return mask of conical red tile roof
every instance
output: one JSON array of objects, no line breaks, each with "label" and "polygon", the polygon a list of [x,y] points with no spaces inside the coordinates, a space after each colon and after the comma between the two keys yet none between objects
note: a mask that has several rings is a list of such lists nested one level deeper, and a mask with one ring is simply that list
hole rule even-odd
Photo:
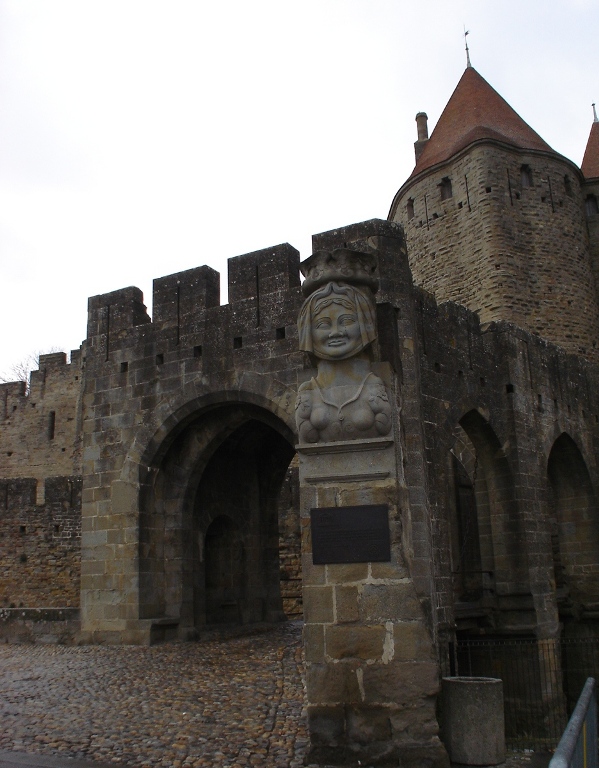
[{"label": "conical red tile roof", "polygon": [[599,177],[599,122],[594,121],[592,125],[589,137],[583,159],[581,169],[585,179],[595,178]]},{"label": "conical red tile roof", "polygon": [[432,166],[448,159],[470,144],[481,139],[495,139],[523,149],[532,149],[554,152],[551,148],[509,105],[473,67],[467,67],[444,110],[412,173],[413,176]]}]

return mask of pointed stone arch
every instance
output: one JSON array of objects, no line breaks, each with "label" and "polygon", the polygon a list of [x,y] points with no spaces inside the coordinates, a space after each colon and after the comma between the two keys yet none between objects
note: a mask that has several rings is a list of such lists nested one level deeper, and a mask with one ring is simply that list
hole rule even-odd
[{"label": "pointed stone arch", "polygon": [[562,432],[553,443],[547,463],[549,510],[555,577],[560,615],[565,618],[582,618],[590,613],[596,613],[599,602],[599,502],[587,465],[577,444],[568,433]]},{"label": "pointed stone arch", "polygon": [[[451,552],[454,599],[459,602],[470,602],[482,599],[484,573],[476,494],[478,462],[475,448],[467,434],[458,424],[455,430],[456,439],[451,451],[451,473],[454,491],[449,505],[450,509]],[[486,557],[487,572],[494,570],[492,553]]]},{"label": "pointed stone arch", "polygon": [[489,422],[476,410],[471,410],[460,420],[460,424],[469,437],[476,450],[478,471],[482,479],[481,496],[477,501],[480,516],[485,522],[488,529],[488,534],[481,532],[481,536],[488,535],[492,537],[496,589],[501,593],[520,592],[528,588],[528,567],[515,492],[513,473],[505,452],[495,432]]},{"label": "pointed stone arch", "polygon": [[[524,534],[517,503],[513,473],[507,456],[490,422],[476,409],[471,409],[461,417],[455,431],[456,438],[452,450],[453,477],[455,506],[452,523],[452,540],[454,579],[454,594],[458,601],[456,605],[457,615],[460,601],[479,601],[479,621],[495,623],[502,596],[523,594],[529,591],[528,566]],[[467,580],[465,572],[456,579],[456,565],[471,572]]]},{"label": "pointed stone arch", "polygon": [[[285,424],[272,413],[251,403],[225,402],[186,418],[178,427],[175,435],[167,435],[167,450],[156,450],[153,464],[143,472],[144,480],[140,493],[139,566],[140,619],[172,618],[190,631],[227,620],[243,623],[284,619],[279,585],[278,536],[278,497],[288,467],[294,455],[293,440]],[[220,579],[206,569],[223,565],[237,551],[243,553],[243,584],[237,571],[237,586],[226,586],[227,578]],[[221,595],[221,603],[216,605],[217,593]]]}]

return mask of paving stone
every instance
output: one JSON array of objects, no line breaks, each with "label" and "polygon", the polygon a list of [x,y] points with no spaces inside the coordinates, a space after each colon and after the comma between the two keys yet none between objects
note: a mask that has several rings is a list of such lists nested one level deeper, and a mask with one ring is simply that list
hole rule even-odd
[{"label": "paving stone", "polygon": [[[151,647],[121,646],[0,645],[0,768],[87,768],[90,762],[100,768],[110,765],[134,768],[248,768],[301,768],[309,748],[304,691],[304,669],[300,622],[289,622],[271,630],[228,639],[194,643],[167,643]],[[525,768],[536,764],[534,753],[509,754],[504,768]]]},{"label": "paving stone", "polygon": [[302,766],[308,749],[304,694],[301,622],[288,622],[274,629],[225,640],[190,643],[171,642],[151,647],[121,646],[0,645],[0,751],[66,757],[138,768],[221,766],[225,768]]}]

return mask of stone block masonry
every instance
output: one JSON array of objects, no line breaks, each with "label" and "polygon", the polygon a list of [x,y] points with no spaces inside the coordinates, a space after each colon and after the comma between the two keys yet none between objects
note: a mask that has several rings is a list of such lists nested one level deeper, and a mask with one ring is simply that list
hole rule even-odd
[{"label": "stone block masonry", "polygon": [[[0,624],[5,638],[34,637],[35,610],[81,610],[82,642],[147,643],[170,637],[195,638],[219,624],[275,621],[298,612],[300,571],[304,586],[305,640],[313,746],[328,760],[332,745],[370,744],[364,755],[412,754],[416,765],[425,751],[442,765],[433,708],[440,675],[450,673],[450,646],[458,634],[558,637],[561,626],[590,628],[599,614],[597,505],[599,426],[599,375],[595,363],[505,321],[481,322],[479,315],[452,301],[440,302],[412,281],[401,226],[377,219],[314,236],[314,250],[352,249],[377,255],[380,286],[376,311],[378,338],[373,345],[373,372],[384,381],[393,401],[393,440],[348,483],[343,481],[343,456],[335,453],[316,463],[303,500],[299,502],[294,405],[298,386],[315,375],[310,358],[298,350],[297,315],[302,302],[296,250],[285,244],[230,260],[230,305],[218,306],[218,275],[206,266],[155,280],[154,320],[150,320],[139,289],[129,288],[89,299],[89,336],[69,366],[63,355],[42,358],[43,368],[33,374],[29,393],[21,382],[0,386],[3,409],[0,433],[0,562],[5,610],[26,612]],[[315,565],[311,558],[310,508],[374,504],[389,506],[392,562]],[[64,621],[63,637],[72,631],[71,614]]]},{"label": "stone block masonry", "polygon": [[72,476],[81,474],[81,405],[82,359],[80,350],[74,350],[71,354],[71,362],[67,365],[65,352],[39,356],[39,370],[31,371],[29,389],[26,382],[4,383],[0,385],[0,478],[34,477],[39,483],[38,501],[43,500],[44,482],[46,478],[54,476]]},{"label": "stone block masonry", "polygon": [[[438,301],[453,300],[477,312],[483,324],[501,320],[513,323],[574,353],[598,361],[599,314],[596,281],[597,275],[596,254],[592,253],[583,206],[582,177],[576,166],[558,154],[518,150],[498,143],[487,142],[469,146],[445,163],[425,171],[405,183],[394,200],[389,217],[405,226],[411,269],[415,282],[435,295]],[[441,193],[444,178],[451,180],[451,196]]]},{"label": "stone block masonry", "polygon": [[0,590],[0,607],[13,609],[26,607],[61,608],[79,608],[81,541],[81,477],[49,477],[45,483],[44,504],[36,504],[36,481],[32,477],[0,481]]},{"label": "stone block masonry", "polygon": [[[184,633],[197,630],[208,620],[260,620],[283,613],[279,583],[282,570],[285,607],[290,614],[299,612],[298,557],[289,541],[297,536],[293,522],[279,505],[279,491],[293,450],[281,447],[277,460],[265,460],[259,495],[248,472],[257,458],[257,445],[244,461],[242,443],[227,443],[226,436],[246,422],[267,421],[262,429],[283,431],[293,443],[287,422],[294,411],[296,370],[303,367],[303,355],[297,352],[296,316],[299,299],[299,254],[286,244],[229,260],[229,305],[219,306],[219,274],[205,266],[154,281],[154,317],[151,322],[138,289],[130,288],[90,299],[84,388],[83,465],[83,564],[82,587],[83,629],[90,637],[142,639],[157,620],[169,620]],[[229,545],[240,556],[240,569],[248,568],[244,589],[208,577],[205,597],[198,592],[205,564],[226,557]],[[194,461],[202,467],[212,459],[215,479],[201,483]],[[224,502],[223,483],[236,497]],[[200,538],[209,548],[204,561],[204,547],[190,544]],[[181,461],[190,467],[187,479]],[[266,513],[266,506],[282,514]],[[224,441],[221,453],[214,451]]]},{"label": "stone block masonry", "polygon": [[79,609],[81,541],[81,399],[82,367],[80,350],[74,350],[68,365],[64,353],[40,355],[38,370],[31,372],[29,388],[24,381],[0,385],[0,608]]}]

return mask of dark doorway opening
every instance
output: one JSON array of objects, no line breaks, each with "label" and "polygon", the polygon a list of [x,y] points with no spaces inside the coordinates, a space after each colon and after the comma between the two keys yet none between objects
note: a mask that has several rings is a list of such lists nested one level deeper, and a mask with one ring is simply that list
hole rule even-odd
[{"label": "dark doorway opening", "polygon": [[249,403],[234,403],[208,407],[204,411],[191,413],[166,438],[142,475],[140,523],[140,618],[172,623],[180,637],[193,637],[212,626],[241,625],[301,618],[301,555],[298,494],[298,472],[292,431],[268,410]]},{"label": "dark doorway opening", "polygon": [[[194,621],[196,628],[218,624],[245,624],[285,620],[281,590],[280,526],[279,521],[282,491],[294,451],[285,438],[269,425],[256,419],[250,419],[231,432],[213,453],[202,474],[195,499],[193,517],[194,539],[201,544],[194,552],[193,565]],[[299,538],[295,545],[299,551]]]}]

